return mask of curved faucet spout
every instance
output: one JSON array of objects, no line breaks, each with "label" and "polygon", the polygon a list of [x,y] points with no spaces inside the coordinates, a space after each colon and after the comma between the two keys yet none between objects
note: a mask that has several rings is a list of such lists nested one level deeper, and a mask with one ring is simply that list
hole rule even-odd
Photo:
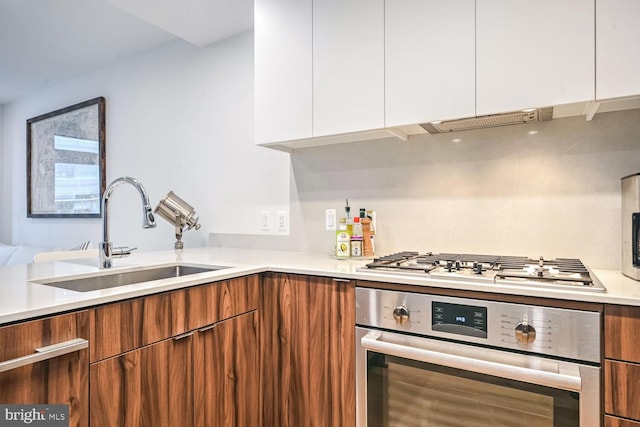
[{"label": "curved faucet spout", "polygon": [[102,198],[102,231],[103,237],[99,247],[100,261],[100,268],[109,268],[112,266],[111,259],[114,257],[120,257],[128,255],[130,251],[122,250],[114,254],[112,248],[112,244],[109,240],[109,234],[108,207],[110,198],[114,190],[121,184],[126,183],[133,185],[138,191],[141,197],[143,218],[143,228],[151,228],[156,226],[153,213],[146,190],[140,181],[132,177],[120,177],[111,182],[107,188]]}]

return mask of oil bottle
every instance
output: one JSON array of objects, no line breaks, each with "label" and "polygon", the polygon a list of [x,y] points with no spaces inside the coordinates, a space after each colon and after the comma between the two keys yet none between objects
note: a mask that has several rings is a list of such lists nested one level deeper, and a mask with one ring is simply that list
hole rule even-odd
[{"label": "oil bottle", "polygon": [[339,259],[348,259],[351,254],[351,234],[347,228],[346,219],[341,218],[339,227],[336,233],[336,257]]}]

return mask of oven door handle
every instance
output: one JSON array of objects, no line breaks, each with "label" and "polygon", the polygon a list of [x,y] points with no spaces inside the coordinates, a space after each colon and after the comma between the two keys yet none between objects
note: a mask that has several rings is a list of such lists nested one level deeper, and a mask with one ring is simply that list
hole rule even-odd
[{"label": "oven door handle", "polygon": [[365,349],[380,353],[457,369],[530,383],[560,389],[579,392],[581,388],[581,380],[578,366],[574,372],[560,373],[550,372],[467,357],[453,354],[418,348],[387,342],[380,339],[383,334],[379,331],[369,331],[361,340],[361,345]]}]

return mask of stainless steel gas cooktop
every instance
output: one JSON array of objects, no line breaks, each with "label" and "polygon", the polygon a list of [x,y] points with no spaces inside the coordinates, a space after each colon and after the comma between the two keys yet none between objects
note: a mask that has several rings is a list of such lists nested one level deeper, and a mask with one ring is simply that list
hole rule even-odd
[{"label": "stainless steel gas cooktop", "polygon": [[358,271],[364,272],[408,275],[429,277],[433,279],[452,280],[480,283],[489,283],[532,286],[542,286],[565,289],[602,292],[606,290],[593,273],[578,259],[563,258],[551,259],[535,259],[519,256],[504,256],[469,254],[401,252],[377,258]]}]

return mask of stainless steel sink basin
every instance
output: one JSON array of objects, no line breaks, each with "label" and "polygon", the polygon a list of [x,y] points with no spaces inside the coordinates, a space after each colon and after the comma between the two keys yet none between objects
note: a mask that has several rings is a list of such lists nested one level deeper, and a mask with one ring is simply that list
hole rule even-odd
[{"label": "stainless steel sink basin", "polygon": [[33,281],[36,283],[79,292],[86,292],[152,281],[170,278],[176,278],[189,275],[219,270],[229,267],[213,266],[196,266],[190,265],[179,264],[173,265],[122,272],[104,273],[95,276],[73,279]]}]

